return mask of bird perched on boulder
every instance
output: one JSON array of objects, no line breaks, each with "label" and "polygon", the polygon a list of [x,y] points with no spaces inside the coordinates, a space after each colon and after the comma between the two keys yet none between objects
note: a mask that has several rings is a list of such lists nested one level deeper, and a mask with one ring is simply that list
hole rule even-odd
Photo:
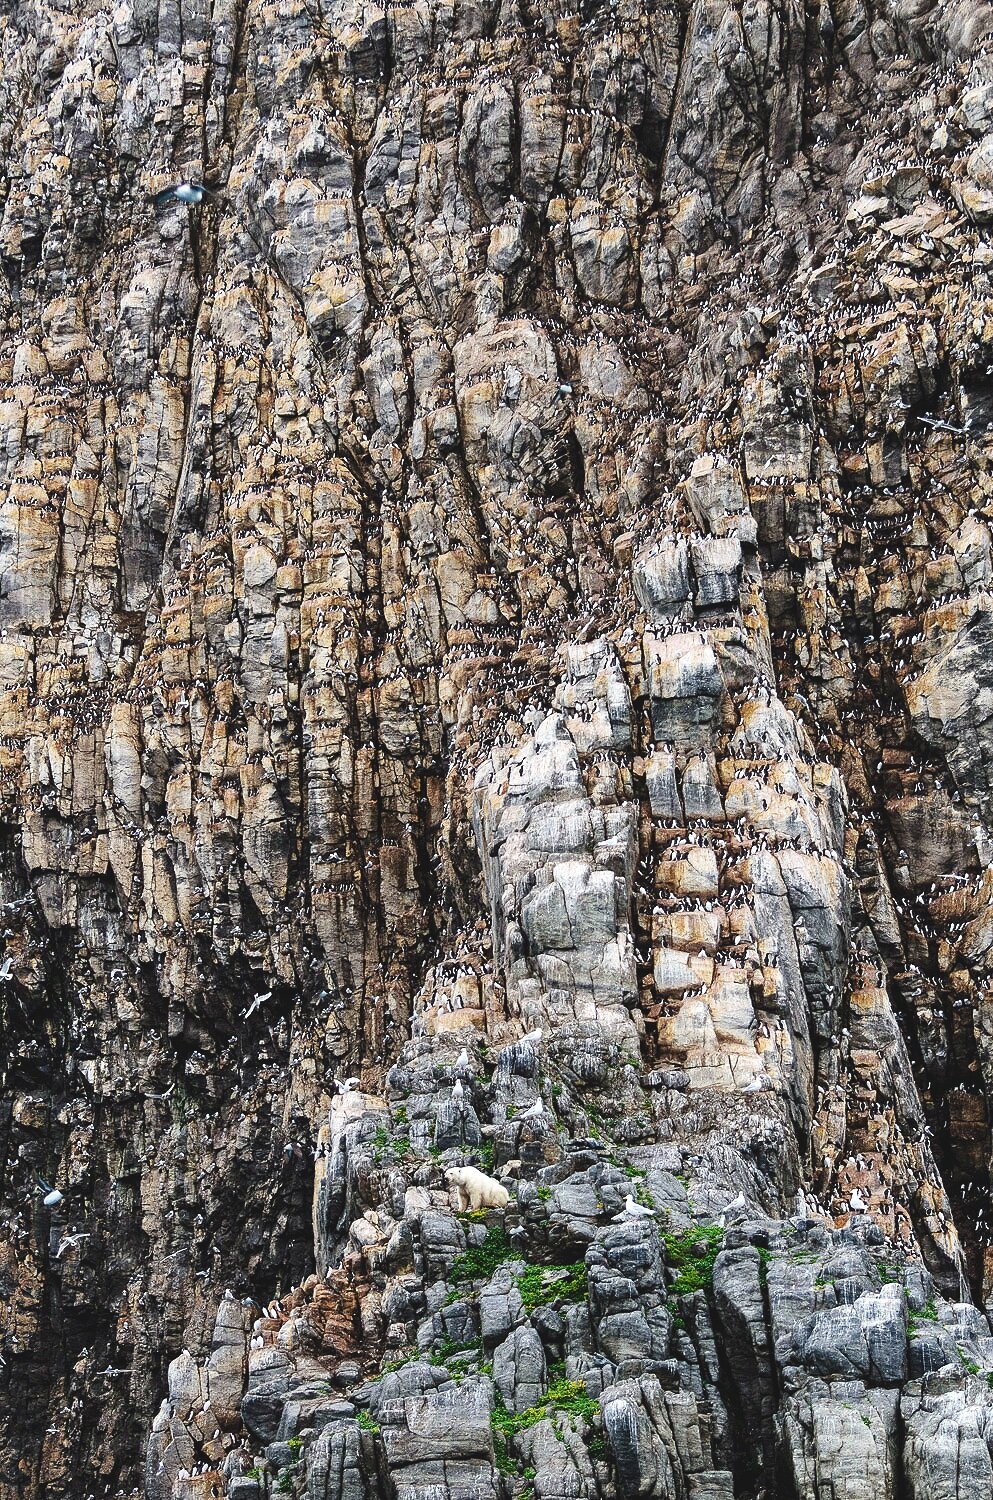
[{"label": "bird perched on boulder", "polygon": [[614,1222],[621,1222],[625,1217],[636,1218],[656,1217],[656,1211],[651,1208],[637,1202],[629,1193],[626,1197],[624,1209],[619,1214],[614,1216]]},{"label": "bird perched on boulder", "polygon": [[161,189],[153,195],[153,201],[156,208],[160,208],[172,203],[178,203],[190,206],[199,206],[205,199],[214,200],[217,196],[215,191],[198,182],[186,181]]},{"label": "bird perched on boulder", "polygon": [[723,1224],[728,1213],[734,1213],[747,1207],[747,1201],[743,1193],[739,1193],[735,1198],[726,1203],[720,1213],[719,1221]]}]

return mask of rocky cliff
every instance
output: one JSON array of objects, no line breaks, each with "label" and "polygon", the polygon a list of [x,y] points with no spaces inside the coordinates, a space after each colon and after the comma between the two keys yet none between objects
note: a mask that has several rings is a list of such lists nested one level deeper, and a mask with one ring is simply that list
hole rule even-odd
[{"label": "rocky cliff", "polygon": [[[0,5],[0,1131],[0,1500],[269,1500],[968,1500],[993,1493],[991,1110],[993,1084],[993,7],[984,0],[471,0],[4,0]],[[183,179],[212,189],[199,206],[153,199]]]}]

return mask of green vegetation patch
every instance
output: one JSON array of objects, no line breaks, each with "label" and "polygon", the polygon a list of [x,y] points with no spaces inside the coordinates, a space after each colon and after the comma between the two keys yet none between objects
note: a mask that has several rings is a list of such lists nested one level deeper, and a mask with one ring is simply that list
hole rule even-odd
[{"label": "green vegetation patch", "polygon": [[588,1288],[586,1262],[579,1262],[562,1267],[530,1266],[516,1280],[525,1310],[530,1314],[539,1307],[558,1302],[574,1304],[586,1301]]},{"label": "green vegetation patch", "polygon": [[488,1279],[502,1263],[513,1257],[513,1249],[502,1226],[493,1226],[488,1229],[482,1244],[471,1247],[454,1259],[450,1273],[451,1279],[457,1282]]},{"label": "green vegetation patch", "polygon": [[481,1356],[482,1350],[482,1345],[480,1340],[459,1343],[447,1335],[441,1342],[438,1350],[430,1355],[430,1363],[435,1366],[446,1366],[450,1361]]},{"label": "green vegetation patch", "polygon": [[662,1237],[666,1261],[678,1272],[670,1290],[676,1295],[687,1295],[699,1290],[709,1292],[711,1288],[714,1264],[721,1247],[724,1231],[720,1225],[699,1225],[677,1233],[663,1233]]},{"label": "green vegetation patch", "polygon": [[496,1449],[506,1452],[506,1444],[518,1434],[548,1417],[563,1415],[590,1421],[600,1412],[598,1402],[590,1397],[584,1383],[560,1378],[551,1383],[546,1394],[533,1406],[518,1413],[509,1412],[498,1395],[492,1418]]}]

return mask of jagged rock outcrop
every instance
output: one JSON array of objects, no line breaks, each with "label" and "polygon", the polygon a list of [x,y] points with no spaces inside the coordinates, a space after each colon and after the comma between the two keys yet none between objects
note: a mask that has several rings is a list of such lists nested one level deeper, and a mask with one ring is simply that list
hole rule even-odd
[{"label": "jagged rock outcrop", "polygon": [[[993,1486],[991,1103],[993,512],[993,7],[985,0],[664,0],[514,5],[275,0],[11,0],[0,13],[0,1049],[4,1164],[0,1250],[0,1500],[217,1499],[781,1500],[972,1497]],[[474,1210],[454,1193],[450,1168],[471,1166],[507,1189]],[[187,178],[211,189],[198,206],[153,196]]]}]

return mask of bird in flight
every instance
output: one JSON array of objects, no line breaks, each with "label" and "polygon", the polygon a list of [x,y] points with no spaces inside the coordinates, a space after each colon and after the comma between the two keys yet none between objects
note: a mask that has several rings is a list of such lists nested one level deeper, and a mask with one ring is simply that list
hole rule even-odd
[{"label": "bird in flight", "polygon": [[172,203],[179,203],[191,206],[198,206],[205,198],[213,201],[218,195],[200,182],[186,181],[161,189],[153,195],[153,201],[157,209]]},{"label": "bird in flight", "polygon": [[39,1184],[45,1195],[42,1200],[45,1207],[50,1208],[58,1207],[63,1201],[63,1195],[58,1189],[54,1188],[41,1177],[40,1174],[37,1174]]}]

